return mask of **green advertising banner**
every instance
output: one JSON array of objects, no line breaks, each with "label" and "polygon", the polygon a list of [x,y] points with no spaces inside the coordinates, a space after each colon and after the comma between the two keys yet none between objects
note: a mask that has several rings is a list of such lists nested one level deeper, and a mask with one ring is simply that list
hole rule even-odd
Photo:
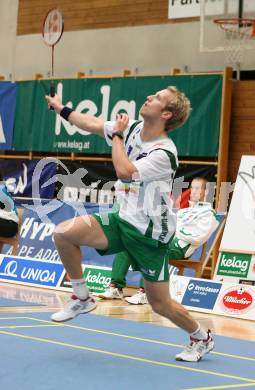
[{"label": "green advertising banner", "polygon": [[220,275],[236,277],[241,277],[246,278],[248,274],[250,266],[252,255],[248,254],[239,254],[226,252],[222,252],[220,256],[220,259],[218,264],[217,275]]},{"label": "green advertising banner", "polygon": [[[115,120],[118,110],[126,111],[132,119],[139,119],[139,109],[149,95],[170,85],[174,85],[181,90],[191,99],[192,111],[190,118],[182,128],[173,131],[170,135],[177,147],[179,156],[200,157],[217,157],[219,136],[222,80],[222,75],[204,75],[186,76],[166,76],[103,78],[98,78],[70,80],[56,80],[56,90],[64,104],[80,112],[102,117],[106,120]],[[49,81],[45,80],[18,82],[16,113],[13,144],[14,150],[20,151],[65,152],[70,152],[92,154],[110,154],[110,150],[103,138],[93,135],[70,124],[58,115],[47,109],[45,95],[49,93]]]},{"label": "green advertising banner", "polygon": [[101,267],[86,266],[85,268],[84,275],[89,291],[93,293],[103,293],[109,287],[111,280],[111,269],[108,269]]},{"label": "green advertising banner", "polygon": [[[111,275],[112,269],[107,267],[103,267],[91,265],[86,265],[82,264],[83,273],[84,275],[87,286],[90,292],[96,294],[103,293],[109,286],[111,282]],[[60,290],[69,291],[72,289],[72,286],[69,275],[66,272],[61,281],[59,288]]]}]

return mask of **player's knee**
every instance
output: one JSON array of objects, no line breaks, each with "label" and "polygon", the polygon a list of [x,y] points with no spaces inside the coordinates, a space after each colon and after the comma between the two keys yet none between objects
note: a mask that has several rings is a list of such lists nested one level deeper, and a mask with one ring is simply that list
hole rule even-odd
[{"label": "player's knee", "polygon": [[158,300],[154,300],[150,303],[154,312],[160,315],[164,315],[164,313],[166,309],[166,303],[164,301]]},{"label": "player's knee", "polygon": [[63,228],[63,224],[60,224],[56,226],[53,233],[54,241],[56,244],[61,243],[61,241],[69,239],[66,237],[65,230]]}]

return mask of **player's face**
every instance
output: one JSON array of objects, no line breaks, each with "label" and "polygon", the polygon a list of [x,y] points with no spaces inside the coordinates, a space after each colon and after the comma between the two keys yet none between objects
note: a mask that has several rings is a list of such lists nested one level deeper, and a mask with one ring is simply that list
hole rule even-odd
[{"label": "player's face", "polygon": [[205,197],[205,193],[206,189],[205,182],[202,180],[196,180],[196,179],[192,181],[191,186],[190,200],[193,202],[196,202],[203,201]]},{"label": "player's face", "polygon": [[159,91],[153,95],[149,95],[144,103],[141,108],[140,111],[141,116],[145,118],[147,117],[151,117],[155,118],[157,117],[161,117],[164,112],[164,110],[167,106],[171,100],[172,95],[171,91],[170,91],[166,89]]}]

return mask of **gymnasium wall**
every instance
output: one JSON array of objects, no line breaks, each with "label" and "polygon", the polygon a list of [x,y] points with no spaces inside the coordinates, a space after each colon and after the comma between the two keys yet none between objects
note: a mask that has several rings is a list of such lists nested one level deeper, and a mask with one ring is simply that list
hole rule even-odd
[{"label": "gymnasium wall", "polygon": [[87,0],[76,0],[75,2],[68,0],[44,0],[43,2],[39,0],[19,0],[18,25],[18,35],[22,35],[35,33],[40,29],[41,25],[38,15],[42,15],[47,12],[50,8],[55,7],[61,8],[66,16],[66,31],[74,31],[88,29],[99,29],[103,28],[159,24],[168,23],[168,0]]},{"label": "gymnasium wall", "polygon": [[14,72],[13,67],[15,60],[16,33],[17,24],[18,0],[14,0],[8,1],[4,0],[0,0],[0,51],[1,55],[0,68],[0,74],[9,80],[11,77],[10,75]]},{"label": "gymnasium wall", "polygon": [[[0,37],[0,49],[5,53],[0,65],[0,73],[8,79],[11,72],[14,80],[32,79],[35,73],[40,73],[45,76],[49,75],[51,66],[50,49],[43,43],[40,33],[42,21],[46,10],[56,5],[62,8],[65,13],[65,33],[61,41],[56,48],[55,71],[57,77],[75,77],[78,71],[89,73],[106,75],[120,73],[125,69],[140,73],[150,74],[167,73],[173,68],[187,69],[191,72],[202,71],[216,71],[224,69],[224,59],[222,53],[200,54],[199,49],[199,22],[189,20],[173,23],[167,19],[167,0],[128,0],[94,0],[88,1],[78,0],[74,2],[67,0],[54,1],[50,0],[13,0],[9,1],[0,0],[0,25],[3,32]],[[253,53],[248,52],[244,65],[245,70],[254,68]],[[90,5],[89,14],[78,8],[85,7],[85,3]],[[17,38],[13,26],[17,18],[18,12]]]},{"label": "gymnasium wall", "polygon": [[[53,6],[59,6],[64,10],[66,18],[65,27],[65,33],[62,40],[56,48],[55,68],[57,77],[76,77],[77,71],[81,71],[89,74],[90,70],[96,75],[101,74],[106,75],[122,73],[123,69],[129,69],[133,74],[138,67],[138,73],[167,73],[172,68],[184,68],[187,64],[189,72],[204,71],[215,71],[224,69],[224,62],[222,53],[201,54],[198,49],[199,33],[199,21],[188,20],[172,23],[167,18],[167,0],[122,0],[76,0],[74,4],[69,0],[61,0],[57,1],[49,0],[0,0],[0,47],[1,53],[0,72],[7,80],[11,78],[17,80],[31,79],[38,72],[45,76],[49,75],[51,65],[50,56],[50,50],[42,41],[40,32],[42,20],[46,10]],[[242,154],[255,154],[254,140],[255,135],[254,114],[255,99],[254,94],[254,82],[242,82],[234,82],[233,106],[230,141],[230,149],[229,180],[234,181]],[[254,69],[254,52],[250,51],[246,55],[243,69]],[[78,10],[86,4],[90,4],[90,13]]]}]

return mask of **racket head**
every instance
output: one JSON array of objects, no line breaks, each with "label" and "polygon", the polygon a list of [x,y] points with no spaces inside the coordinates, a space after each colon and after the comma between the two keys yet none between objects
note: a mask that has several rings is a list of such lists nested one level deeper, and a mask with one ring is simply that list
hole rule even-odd
[{"label": "racket head", "polygon": [[63,14],[61,10],[57,8],[52,8],[54,9],[49,10],[45,17],[42,28],[42,36],[44,41],[46,45],[50,46],[54,46],[60,40],[64,30],[64,21]]}]

